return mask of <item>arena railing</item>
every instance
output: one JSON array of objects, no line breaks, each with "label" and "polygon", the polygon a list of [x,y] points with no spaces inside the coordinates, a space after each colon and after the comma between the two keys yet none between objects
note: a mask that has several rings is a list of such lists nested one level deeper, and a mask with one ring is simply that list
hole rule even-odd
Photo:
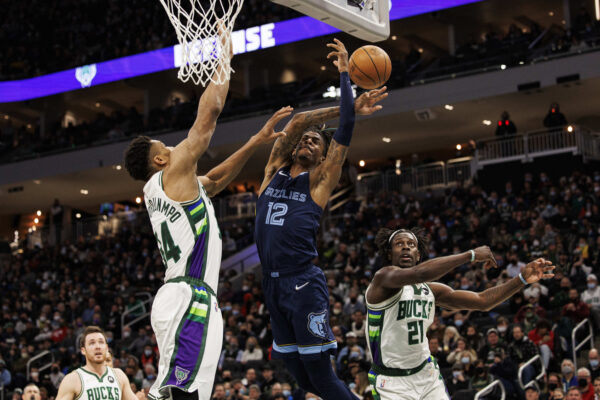
[{"label": "arena railing", "polygon": [[42,364],[38,369],[40,372],[47,369],[51,367],[51,365],[55,362],[55,358],[53,353],[47,350],[46,350],[39,353],[30,359],[28,361],[26,365],[26,375],[27,381],[30,381],[30,371],[32,363],[36,361],[44,358],[48,356],[50,357],[51,361],[45,364]]},{"label": "arena railing", "polygon": [[[592,322],[586,318],[576,325],[571,334],[572,346],[572,354],[575,370],[577,370],[577,360],[576,353],[588,342],[590,342],[591,346],[590,348],[594,348],[594,344],[593,327]],[[588,335],[583,338],[579,344],[577,344],[577,333],[586,327],[586,324],[589,330]]]},{"label": "arena railing", "polygon": [[393,169],[382,172],[371,172],[358,175],[356,187],[356,193],[358,197],[364,197],[369,192],[390,191],[405,192],[416,192],[425,190],[431,188],[443,188],[460,183],[467,183],[472,177],[472,157],[463,157],[444,162],[440,161],[420,166],[400,169]]},{"label": "arena railing", "polygon": [[477,141],[475,156],[475,161],[477,169],[486,165],[514,161],[530,162],[537,157],[566,153],[581,154],[586,159],[600,159],[600,135],[585,128],[569,125],[562,128],[545,129],[502,137],[496,137],[484,139]]},{"label": "arena railing", "polygon": [[[525,389],[528,387],[536,385],[536,381],[542,379],[546,373],[546,370],[544,364],[540,355],[536,355],[524,363],[519,367],[518,374],[518,382],[521,388]],[[523,371],[529,366],[533,365],[536,361],[540,363],[541,367],[540,372],[535,378],[530,381],[526,383],[523,382]]]},{"label": "arena railing", "polygon": [[474,397],[474,400],[479,400],[483,396],[489,394],[493,391],[495,387],[499,387],[501,392],[501,395],[500,400],[505,400],[506,398],[506,391],[504,387],[504,386],[500,380],[496,380],[491,383],[477,392]]},{"label": "arena railing", "polygon": [[[121,337],[123,337],[125,327],[130,327],[139,322],[150,316],[151,304],[153,300],[153,296],[151,296],[145,300],[144,300],[137,304],[133,307],[124,311],[121,315]],[[127,316],[141,312],[141,314],[127,322],[125,322]]]}]

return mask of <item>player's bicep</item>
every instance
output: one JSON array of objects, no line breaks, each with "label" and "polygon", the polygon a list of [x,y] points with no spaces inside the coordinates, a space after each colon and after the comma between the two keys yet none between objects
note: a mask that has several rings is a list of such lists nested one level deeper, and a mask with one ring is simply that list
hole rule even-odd
[{"label": "player's bicep", "polygon": [[122,370],[118,369],[114,369],[121,385],[122,396],[122,400],[139,400],[135,394],[132,390],[129,380],[126,374]]},{"label": "player's bicep", "polygon": [[64,377],[59,386],[58,392],[55,400],[74,400],[78,396],[82,389],[81,382],[77,373],[75,372],[71,372]]}]

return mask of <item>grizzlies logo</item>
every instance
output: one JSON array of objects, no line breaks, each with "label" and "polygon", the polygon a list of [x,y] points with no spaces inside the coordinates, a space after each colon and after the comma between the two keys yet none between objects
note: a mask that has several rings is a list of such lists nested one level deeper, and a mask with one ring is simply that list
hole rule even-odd
[{"label": "grizzlies logo", "polygon": [[76,68],[76,78],[80,83],[83,88],[91,86],[91,83],[95,76],[96,76],[97,70],[96,64],[92,64],[81,67]]},{"label": "grizzlies logo", "polygon": [[326,321],[327,311],[325,310],[319,313],[310,313],[308,316],[308,323],[307,325],[308,329],[313,335],[324,339],[327,338],[327,319]]}]

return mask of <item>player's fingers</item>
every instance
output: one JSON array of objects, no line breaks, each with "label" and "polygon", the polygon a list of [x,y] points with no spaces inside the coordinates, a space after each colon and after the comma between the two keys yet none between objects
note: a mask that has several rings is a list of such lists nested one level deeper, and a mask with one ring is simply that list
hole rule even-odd
[{"label": "player's fingers", "polygon": [[339,55],[339,52],[335,51],[336,52],[331,52],[327,55],[327,59],[332,58],[330,57],[335,57]]},{"label": "player's fingers", "polygon": [[337,67],[338,67],[338,61],[336,60],[332,63]]},{"label": "player's fingers", "polygon": [[274,136],[276,139],[287,136],[286,132],[282,131],[278,132],[277,131],[274,135]]},{"label": "player's fingers", "polygon": [[345,52],[345,46],[341,41],[336,38],[334,38],[334,40],[340,48],[344,50]]},{"label": "player's fingers", "polygon": [[544,267],[543,270],[544,272],[551,271],[555,269],[555,266],[546,266],[548,267]]},{"label": "player's fingers", "polygon": [[547,274],[543,274],[542,279],[549,279],[554,277],[554,273],[551,273]]}]

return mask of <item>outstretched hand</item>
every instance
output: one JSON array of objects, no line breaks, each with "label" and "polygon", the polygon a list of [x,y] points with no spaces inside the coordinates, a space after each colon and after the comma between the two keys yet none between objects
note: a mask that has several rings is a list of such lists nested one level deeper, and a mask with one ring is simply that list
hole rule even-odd
[{"label": "outstretched hand", "polygon": [[524,279],[530,284],[537,282],[542,279],[548,279],[554,277],[554,273],[552,272],[556,266],[552,265],[552,261],[546,260],[542,258],[539,258],[527,264],[522,270],[522,274]]},{"label": "outstretched hand", "polygon": [[327,46],[333,48],[335,51],[330,52],[327,56],[328,59],[332,57],[337,57],[337,59],[333,61],[334,64],[338,69],[340,73],[349,71],[348,53],[343,43],[339,39],[334,38],[334,43],[328,43]]},{"label": "outstretched hand", "polygon": [[382,105],[374,105],[383,99],[387,98],[388,94],[386,91],[387,87],[385,86],[379,89],[371,90],[360,95],[355,101],[354,108],[355,106],[355,113],[358,115],[369,115],[373,113],[382,109]]},{"label": "outstretched hand", "polygon": [[268,120],[260,131],[255,135],[259,142],[259,143],[264,144],[269,143],[281,137],[287,136],[284,131],[275,132],[274,129],[278,122],[287,117],[293,112],[293,107],[287,106],[280,109]]}]

